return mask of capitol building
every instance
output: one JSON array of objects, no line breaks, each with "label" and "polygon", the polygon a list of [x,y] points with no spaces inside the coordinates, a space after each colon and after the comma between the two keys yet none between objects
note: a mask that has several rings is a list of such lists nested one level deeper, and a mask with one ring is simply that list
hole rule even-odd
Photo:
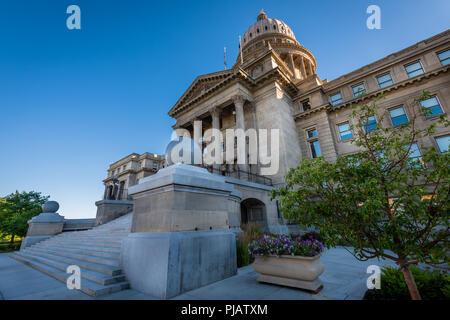
[{"label": "capitol building", "polygon": [[[186,129],[194,138],[194,121],[201,121],[203,133],[212,128],[220,130],[225,135],[226,129],[279,129],[279,171],[274,175],[262,176],[260,164],[241,165],[226,163],[209,168],[211,172],[225,176],[242,187],[245,196],[241,201],[241,222],[258,221],[266,225],[285,224],[280,214],[278,206],[270,200],[267,194],[273,186],[280,185],[289,169],[297,166],[301,159],[322,156],[331,163],[340,155],[348,155],[358,150],[350,141],[354,134],[349,127],[354,120],[350,119],[351,105],[367,102],[381,93],[387,97],[379,102],[381,112],[389,112],[390,117],[379,125],[392,127],[407,121],[415,114],[420,114],[416,122],[422,127],[437,122],[440,114],[450,112],[450,77],[449,73],[450,53],[450,30],[443,32],[330,81],[319,78],[316,72],[318,62],[313,53],[303,46],[289,26],[283,21],[269,17],[262,9],[255,22],[243,35],[237,60],[231,69],[198,76],[170,110],[168,114],[176,120],[173,129]],[[164,155],[132,154],[112,164],[104,181],[105,195],[110,194],[112,177],[117,177],[119,188],[125,190],[139,181],[138,176],[144,177],[152,174],[164,166]],[[433,137],[419,138],[414,146],[418,156],[427,147],[432,146],[442,152],[448,148],[450,137],[448,128],[438,128]],[[420,108],[411,102],[424,91],[429,91],[433,97],[421,103],[433,112],[426,116]],[[380,120],[376,115],[371,121],[372,126]],[[206,147],[204,141],[197,141],[202,149]],[[253,194],[246,200],[245,193]]]},{"label": "capitol building", "polygon": [[[393,127],[410,121],[417,115],[415,125],[421,129],[438,122],[440,116],[450,112],[450,29],[330,81],[320,79],[316,72],[318,62],[313,54],[298,41],[292,29],[283,21],[271,18],[261,10],[256,20],[243,35],[236,62],[231,69],[198,76],[168,112],[176,120],[173,130],[188,133],[193,140],[186,140],[204,154],[208,147],[208,132],[220,132],[228,139],[225,131],[249,132],[263,130],[278,132],[278,170],[273,174],[264,174],[266,162],[240,161],[239,157],[249,159],[254,155],[250,138],[241,140],[244,150],[237,145],[238,156],[221,163],[189,165],[172,161],[172,149],[185,141],[173,139],[165,155],[150,153],[133,153],[112,163],[103,182],[105,188],[103,198],[96,202],[97,214],[95,219],[66,219],[57,213],[60,204],[52,200],[44,204],[42,213],[30,220],[27,235],[22,242],[21,249],[9,256],[66,283],[68,266],[82,268],[80,290],[92,296],[105,295],[130,288],[160,299],[172,298],[237,274],[237,254],[236,239],[245,225],[253,221],[272,233],[301,233],[301,227],[283,218],[277,201],[271,198],[271,191],[284,183],[285,174],[303,159],[321,157],[332,163],[339,156],[359,151],[351,141],[355,134],[352,130],[351,106],[365,103],[382,93],[386,98],[378,103],[380,112],[369,119],[369,126]],[[437,126],[432,136],[418,137],[413,145],[414,157],[420,157],[430,146],[443,153],[449,149],[450,133],[448,128]],[[271,274],[260,281],[307,289],[316,293],[323,287],[318,279],[303,279],[294,281],[284,274]],[[335,267],[340,264],[335,261],[329,263],[335,271],[335,278],[356,276],[345,262],[345,273]],[[431,96],[419,104],[412,102],[426,89]],[[222,152],[226,153],[239,137],[233,136]],[[341,298],[343,289],[334,282]]]}]

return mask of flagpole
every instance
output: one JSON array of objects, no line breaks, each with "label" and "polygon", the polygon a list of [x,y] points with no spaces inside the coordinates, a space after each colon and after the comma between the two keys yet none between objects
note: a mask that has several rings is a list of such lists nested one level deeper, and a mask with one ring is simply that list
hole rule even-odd
[{"label": "flagpole", "polygon": [[225,70],[227,70],[227,66],[226,55],[226,47],[224,47],[224,60]]}]

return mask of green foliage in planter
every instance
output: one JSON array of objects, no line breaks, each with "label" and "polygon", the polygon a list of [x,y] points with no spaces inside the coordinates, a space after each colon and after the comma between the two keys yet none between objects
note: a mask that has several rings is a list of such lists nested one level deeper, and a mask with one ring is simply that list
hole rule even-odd
[{"label": "green foliage in planter", "polygon": [[[422,298],[426,300],[435,300],[450,299],[450,276],[442,271],[433,270],[424,270],[412,265],[410,268]],[[410,295],[402,273],[400,269],[392,267],[386,267],[382,269],[381,282],[381,289],[375,291],[376,297],[377,299],[396,300],[410,300]]]},{"label": "green foliage in planter", "polygon": [[256,223],[248,223],[241,226],[243,232],[238,235],[236,243],[237,255],[237,266],[242,267],[250,264],[254,261],[254,257],[248,253],[248,244],[255,239],[259,238],[263,234],[261,225]]}]

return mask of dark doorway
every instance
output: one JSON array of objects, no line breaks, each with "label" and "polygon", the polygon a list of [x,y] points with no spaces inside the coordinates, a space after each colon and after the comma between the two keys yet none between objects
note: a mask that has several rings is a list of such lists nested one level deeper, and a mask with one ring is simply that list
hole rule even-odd
[{"label": "dark doorway", "polygon": [[241,202],[241,224],[246,224],[250,222],[255,222],[260,224],[264,226],[266,225],[266,211],[265,204],[261,201],[252,197]]}]

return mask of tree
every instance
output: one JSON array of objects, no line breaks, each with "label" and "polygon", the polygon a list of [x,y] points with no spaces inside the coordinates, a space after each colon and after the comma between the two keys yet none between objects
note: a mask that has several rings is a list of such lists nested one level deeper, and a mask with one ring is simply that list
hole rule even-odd
[{"label": "tree", "polygon": [[[351,128],[355,134],[351,141],[359,148],[357,153],[345,156],[339,156],[334,163],[329,163],[321,157],[313,160],[303,159],[297,168],[290,170],[286,176],[286,184],[272,193],[272,198],[278,198],[284,215],[287,219],[296,219],[298,223],[310,227],[318,227],[327,246],[334,247],[343,241],[353,248],[352,254],[359,260],[364,261],[373,258],[393,260],[398,264],[403,274],[412,299],[421,299],[409,266],[413,264],[422,263],[433,265],[448,263],[449,243],[449,192],[450,152],[439,153],[432,146],[426,149],[421,145],[422,155],[417,157],[417,139],[421,137],[430,137],[435,131],[437,125],[446,127],[450,122],[442,115],[437,123],[421,129],[417,124],[417,112],[409,122],[392,128],[381,126],[388,113],[382,113],[376,126],[371,121],[379,108],[376,102],[385,97],[381,96],[364,105],[354,106],[351,116],[355,123]],[[422,95],[413,101],[414,107],[429,115],[429,110],[422,107],[419,102],[431,97],[425,90]]]},{"label": "tree", "polygon": [[16,191],[16,192],[0,199],[0,235],[5,236],[11,236],[11,243],[13,243],[16,236],[23,237],[26,235],[28,227],[27,221],[42,212],[41,205],[45,203],[50,196],[41,196],[41,193],[32,191],[30,192],[20,192]]}]

